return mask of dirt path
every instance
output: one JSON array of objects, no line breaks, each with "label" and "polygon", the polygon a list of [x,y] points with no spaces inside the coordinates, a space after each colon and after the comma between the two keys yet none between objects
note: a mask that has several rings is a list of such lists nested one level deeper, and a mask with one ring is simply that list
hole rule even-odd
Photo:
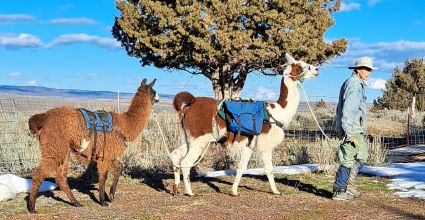
[{"label": "dirt path", "polygon": [[109,207],[101,207],[97,202],[98,193],[96,184],[88,184],[79,180],[69,180],[77,199],[85,206],[78,208],[66,204],[68,200],[63,192],[57,190],[39,197],[36,206],[38,214],[33,215],[27,214],[25,196],[23,193],[13,200],[0,203],[0,218],[5,219],[342,219],[425,219],[425,201],[410,199],[405,199],[394,196],[385,186],[388,180],[374,177],[360,177],[359,188],[363,193],[361,197],[354,201],[348,202],[337,202],[330,199],[330,190],[334,176],[322,174],[305,174],[294,176],[277,176],[278,189],[284,194],[278,196],[271,194],[267,180],[256,176],[243,177],[240,189],[241,196],[232,198],[229,194],[233,177],[228,177],[194,180],[193,185],[194,192],[201,196],[190,197],[182,195],[173,196],[169,193],[167,184],[172,182],[169,175],[157,176],[153,178],[138,179],[122,178],[119,184],[116,199]]}]

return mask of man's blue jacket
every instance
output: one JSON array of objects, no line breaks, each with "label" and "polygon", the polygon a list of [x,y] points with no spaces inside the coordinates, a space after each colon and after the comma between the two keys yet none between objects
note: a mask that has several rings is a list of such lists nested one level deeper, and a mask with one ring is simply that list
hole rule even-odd
[{"label": "man's blue jacket", "polygon": [[336,120],[336,128],[337,134],[342,138],[345,134],[350,139],[356,134],[365,133],[366,129],[367,112],[366,105],[366,97],[364,92],[366,84],[357,74],[353,72],[352,76],[345,81],[341,87],[337,109]]}]

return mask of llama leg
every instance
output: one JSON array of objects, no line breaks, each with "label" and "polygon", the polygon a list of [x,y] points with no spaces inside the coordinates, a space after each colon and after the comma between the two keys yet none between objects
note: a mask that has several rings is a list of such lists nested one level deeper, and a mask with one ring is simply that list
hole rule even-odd
[{"label": "llama leg", "polygon": [[279,194],[281,193],[277,190],[274,178],[273,170],[272,157],[272,151],[271,149],[265,152],[262,152],[262,158],[266,175],[267,175],[269,183],[274,194]]},{"label": "llama leg", "polygon": [[174,183],[172,187],[173,195],[177,195],[179,193],[178,190],[178,186],[181,180],[180,179],[180,168],[178,167],[173,167],[174,177],[175,178]]},{"label": "llama leg", "polygon": [[60,187],[61,190],[65,192],[68,198],[72,204],[76,207],[80,207],[82,206],[75,198],[68,184],[67,178],[67,174],[69,166],[69,159],[66,159],[63,164],[62,164],[56,168],[56,182]]},{"label": "llama leg", "polygon": [[190,196],[194,195],[191,188],[190,179],[190,170],[191,168],[202,152],[205,146],[206,148],[206,144],[203,140],[202,142],[194,142],[190,147],[186,156],[182,159],[181,163],[181,167],[183,176],[183,180],[185,188],[186,194]]},{"label": "llama leg", "polygon": [[237,196],[238,194],[237,189],[238,191],[238,186],[240,182],[242,175],[246,170],[248,163],[252,153],[252,151],[249,147],[245,146],[241,146],[240,155],[240,160],[238,164],[237,173],[234,182],[232,186],[232,195]]},{"label": "llama leg", "polygon": [[107,178],[109,165],[109,162],[103,161],[98,161],[97,164],[99,179],[99,201],[102,207],[103,206],[108,206],[108,205],[105,200],[105,183]]},{"label": "llama leg", "polygon": [[110,186],[110,191],[109,198],[111,202],[113,201],[115,196],[117,184],[120,176],[122,172],[123,168],[122,164],[118,160],[114,160],[112,164],[113,170],[113,179],[111,187]]},{"label": "llama leg", "polygon": [[171,154],[171,159],[173,163],[174,180],[173,189],[172,188],[173,192],[174,195],[178,194],[178,186],[180,183],[180,167],[176,167],[179,166],[182,160],[182,158],[186,156],[187,150],[187,144],[183,144],[178,148],[174,150]]},{"label": "llama leg", "polygon": [[56,164],[54,160],[50,158],[44,159],[42,157],[39,165],[35,171],[32,177],[32,187],[27,206],[29,212],[31,213],[35,213],[35,204],[38,191],[41,184],[44,181],[45,177],[49,176],[53,170],[56,166]]}]

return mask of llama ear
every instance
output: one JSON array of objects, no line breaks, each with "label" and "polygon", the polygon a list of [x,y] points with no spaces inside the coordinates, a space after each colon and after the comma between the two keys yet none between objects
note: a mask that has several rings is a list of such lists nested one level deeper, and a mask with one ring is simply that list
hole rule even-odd
[{"label": "llama ear", "polygon": [[296,61],[292,56],[287,53],[285,53],[285,57],[287,60],[289,64],[296,63]]},{"label": "llama ear", "polygon": [[150,88],[152,88],[156,81],[156,79],[155,79],[147,86]]},{"label": "llama ear", "polygon": [[143,79],[141,83],[141,87],[142,86],[146,85],[146,81],[148,80],[144,79]]}]

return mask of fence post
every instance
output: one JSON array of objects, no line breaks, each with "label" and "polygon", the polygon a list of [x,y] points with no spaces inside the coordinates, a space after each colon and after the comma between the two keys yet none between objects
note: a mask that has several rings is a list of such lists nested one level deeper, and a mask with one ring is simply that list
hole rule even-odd
[{"label": "fence post", "polygon": [[120,93],[118,88],[117,95],[117,112],[120,113]]},{"label": "fence post", "polygon": [[410,123],[411,111],[409,107],[407,113],[407,127],[406,136],[407,146],[410,146]]}]

